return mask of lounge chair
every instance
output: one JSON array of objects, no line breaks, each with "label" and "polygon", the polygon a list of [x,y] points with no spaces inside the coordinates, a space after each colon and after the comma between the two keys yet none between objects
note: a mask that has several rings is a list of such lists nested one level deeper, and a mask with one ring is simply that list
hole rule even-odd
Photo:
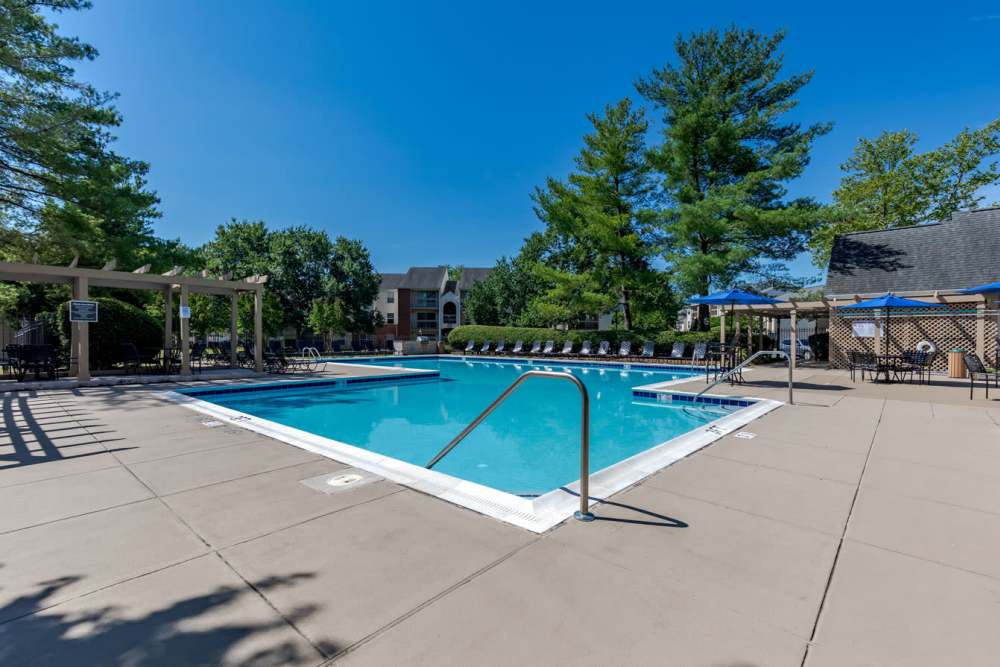
[{"label": "lounge chair", "polygon": [[592,356],[592,344],[590,340],[585,340],[582,344],[579,354],[581,356]]},{"label": "lounge chair", "polygon": [[500,355],[505,354],[505,350],[506,344],[505,339],[500,339],[497,344],[494,350],[494,354]]},{"label": "lounge chair", "polygon": [[474,340],[470,339],[464,349],[464,354],[470,354],[474,352],[476,346]]},{"label": "lounge chair", "polygon": [[515,344],[510,353],[514,355],[523,354],[523,340],[517,340]]},{"label": "lounge chair", "polygon": [[970,381],[970,400],[972,400],[975,380],[981,377],[985,382],[986,398],[989,399],[989,386],[991,378],[996,382],[1000,376],[996,370],[988,370],[976,354],[966,353],[964,357],[966,368]]},{"label": "lounge chair", "polygon": [[692,354],[691,360],[691,364],[694,365],[698,362],[705,363],[707,357],[708,344],[703,342],[695,344]]},{"label": "lounge chair", "polygon": [[610,343],[606,340],[602,340],[596,353],[599,356],[609,356],[610,350]]},{"label": "lounge chair", "polygon": [[488,340],[483,343],[482,347],[478,350],[478,354],[485,354],[489,353],[491,345],[491,341]]},{"label": "lounge chair", "polygon": [[685,359],[684,355],[686,344],[682,342],[674,342],[668,359],[675,360],[683,360]]},{"label": "lounge chair", "polygon": [[571,355],[574,345],[573,341],[569,340],[564,342],[562,349],[558,353],[563,356],[567,356]]},{"label": "lounge chair", "polygon": [[655,343],[652,341],[645,341],[639,358],[646,359],[650,359],[654,358],[655,354]]},{"label": "lounge chair", "polygon": [[542,355],[549,355],[553,354],[554,349],[554,345],[555,345],[553,340],[548,340],[550,341],[546,341],[544,347],[541,352]]},{"label": "lounge chair", "polygon": [[621,342],[617,357],[629,357],[631,354],[631,350],[632,342],[628,340]]},{"label": "lounge chair", "polygon": [[535,340],[533,343],[531,348],[528,354],[533,355],[537,355],[541,353],[542,342],[539,340]]}]

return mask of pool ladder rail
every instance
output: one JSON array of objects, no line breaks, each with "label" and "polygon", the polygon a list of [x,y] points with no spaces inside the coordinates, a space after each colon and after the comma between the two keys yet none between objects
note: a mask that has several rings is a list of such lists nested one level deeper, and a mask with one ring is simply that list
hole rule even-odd
[{"label": "pool ladder rail", "polygon": [[441,450],[437,453],[425,467],[431,469],[446,456],[491,414],[526,380],[533,377],[540,377],[566,380],[574,384],[580,392],[582,407],[580,457],[580,487],[579,491],[580,509],[573,514],[576,519],[582,521],[592,521],[596,518],[589,510],[589,398],[586,387],[577,377],[568,372],[530,370],[523,373],[484,410]]},{"label": "pool ladder rail", "polygon": [[696,403],[701,396],[717,385],[723,382],[730,377],[738,373],[751,362],[758,357],[763,356],[777,356],[785,358],[788,363],[788,405],[794,405],[793,394],[793,370],[789,354],[781,350],[762,350],[753,354],[741,363],[724,373],[713,382],[707,386],[695,396],[694,400]]}]

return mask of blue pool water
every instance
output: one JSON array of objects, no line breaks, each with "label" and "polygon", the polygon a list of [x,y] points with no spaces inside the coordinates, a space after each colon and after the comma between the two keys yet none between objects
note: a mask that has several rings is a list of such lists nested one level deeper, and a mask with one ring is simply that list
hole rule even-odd
[{"label": "blue pool water", "polygon": [[[373,361],[373,365],[439,370],[439,377],[396,384],[373,383],[346,387],[320,387],[198,395],[202,400],[423,466],[529,366],[522,363],[427,358]],[[569,382],[534,378],[527,381],[474,432],[434,468],[439,471],[508,492],[525,495],[545,493],[579,478],[580,400],[578,390]],[[568,370],[584,381],[591,399],[591,471],[596,471],[712,421],[735,409],[721,406],[680,406],[632,396],[632,387],[691,376],[692,370],[647,370],[553,365],[552,370]]]}]

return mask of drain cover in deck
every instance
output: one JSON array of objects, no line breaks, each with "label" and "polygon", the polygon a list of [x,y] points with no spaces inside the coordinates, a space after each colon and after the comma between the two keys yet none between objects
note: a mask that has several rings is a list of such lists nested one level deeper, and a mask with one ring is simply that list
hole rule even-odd
[{"label": "drain cover in deck", "polygon": [[352,490],[382,479],[381,477],[365,471],[353,468],[347,468],[333,472],[299,481],[308,487],[326,494],[333,494]]}]

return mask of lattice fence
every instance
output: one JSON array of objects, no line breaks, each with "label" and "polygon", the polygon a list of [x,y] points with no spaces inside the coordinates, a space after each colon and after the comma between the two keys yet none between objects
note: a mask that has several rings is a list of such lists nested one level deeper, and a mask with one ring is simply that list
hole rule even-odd
[{"label": "lattice fence", "polygon": [[[896,354],[915,349],[918,342],[928,340],[934,343],[938,351],[933,364],[934,370],[944,370],[947,366],[946,352],[954,347],[981,354],[987,364],[992,364],[996,353],[997,320],[995,310],[981,314],[976,312],[976,303],[953,303],[936,310],[935,314],[892,315],[889,320],[889,350],[885,350],[885,339],[877,337],[858,338],[854,336],[853,323],[859,321],[877,322],[880,327],[885,321],[884,315],[866,314],[834,315],[831,319],[829,328],[830,344],[830,362],[833,367],[842,368],[846,366],[849,352],[853,350],[857,351]],[[977,351],[978,327],[982,327],[982,349]]]}]

